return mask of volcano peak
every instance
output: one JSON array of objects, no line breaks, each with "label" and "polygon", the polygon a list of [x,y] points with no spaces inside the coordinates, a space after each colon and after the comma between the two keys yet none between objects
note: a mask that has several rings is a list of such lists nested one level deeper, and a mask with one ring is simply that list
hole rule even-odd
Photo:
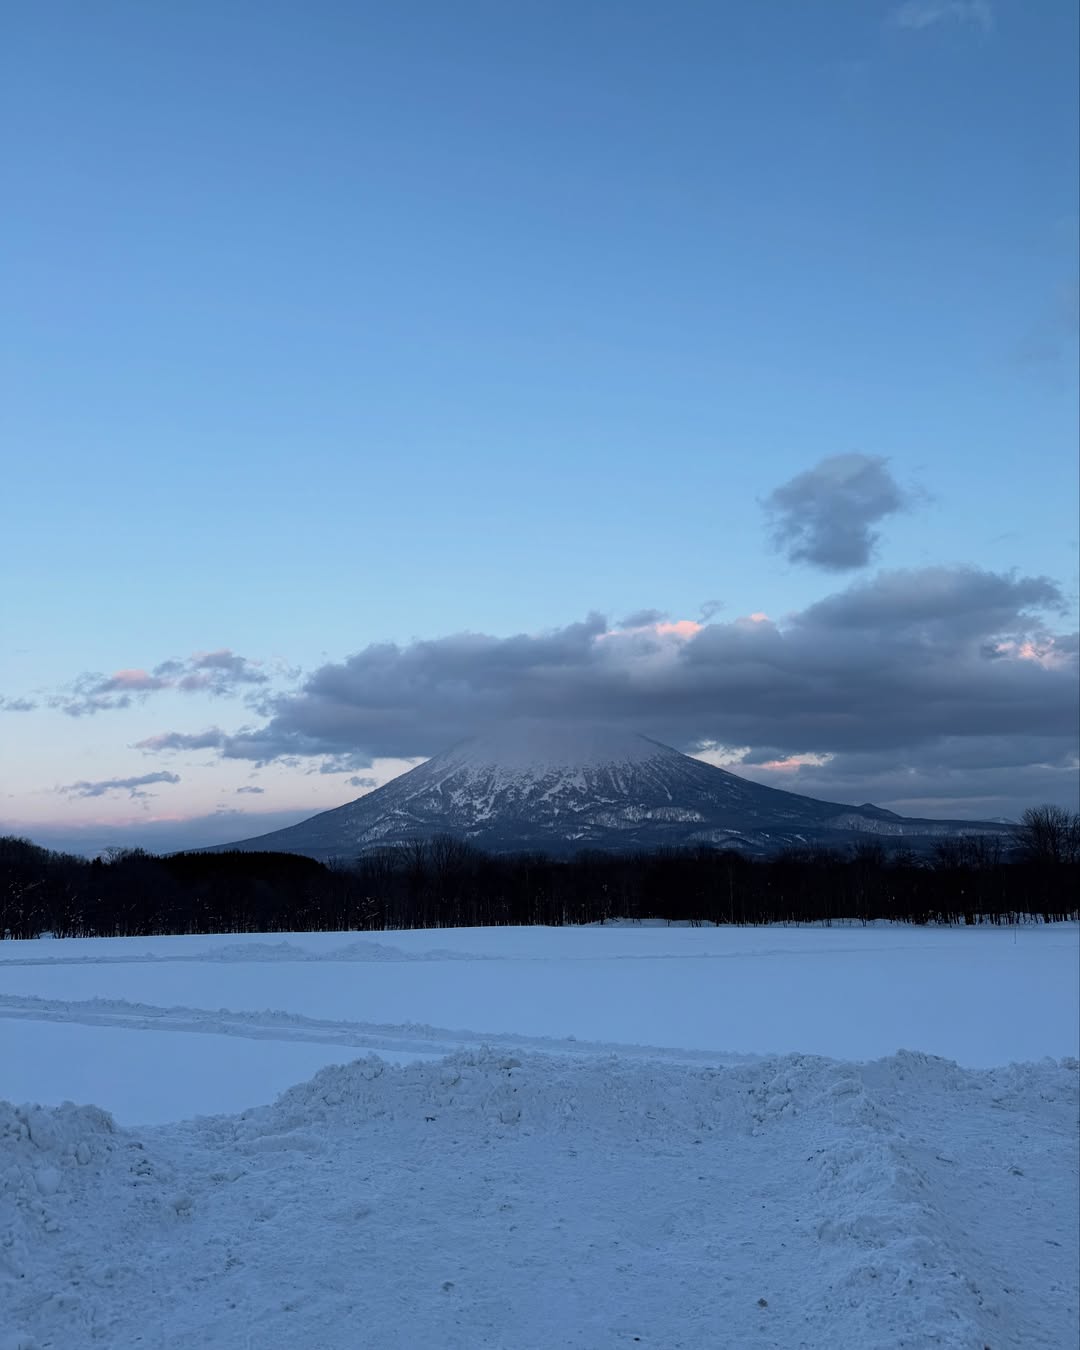
[{"label": "volcano peak", "polygon": [[517,719],[504,721],[462,741],[365,796],[289,828],[222,847],[296,852],[319,858],[351,858],[371,850],[449,834],[496,853],[531,851],[566,855],[589,847],[622,852],[685,846],[734,847],[749,853],[773,852],[788,845],[843,844],[872,834],[902,837],[910,845],[944,834],[1006,832],[992,823],[910,820],[869,805],[858,807],[830,802],[764,786],[703,762],[639,733],[596,722]]}]

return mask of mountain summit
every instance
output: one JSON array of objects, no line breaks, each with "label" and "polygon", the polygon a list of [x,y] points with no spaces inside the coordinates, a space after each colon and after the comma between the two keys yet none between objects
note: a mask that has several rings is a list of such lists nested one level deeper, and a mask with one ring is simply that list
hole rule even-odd
[{"label": "mountain summit", "polygon": [[465,741],[362,797],[296,825],[215,849],[288,851],[321,859],[350,858],[373,849],[450,833],[491,852],[534,851],[563,855],[592,847],[616,852],[703,844],[761,854],[794,844],[843,843],[869,835],[900,837],[914,845],[935,835],[1007,832],[993,823],[910,819],[870,805],[855,806],[833,803],[763,786],[683,754],[646,736],[598,725],[514,721]]}]

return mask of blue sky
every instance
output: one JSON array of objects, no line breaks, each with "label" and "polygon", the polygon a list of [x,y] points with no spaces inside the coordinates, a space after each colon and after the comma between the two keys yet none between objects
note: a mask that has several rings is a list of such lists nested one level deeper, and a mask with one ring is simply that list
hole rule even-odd
[{"label": "blue sky", "polygon": [[[911,0],[907,3],[412,3],[56,3],[13,14],[5,38],[2,134],[10,202],[3,221],[0,429],[5,444],[0,655],[0,826],[31,833],[231,830],[237,809],[274,824],[348,799],[469,726],[461,711],[535,711],[485,666],[437,644],[463,633],[536,640],[602,613],[605,633],[643,609],[724,630],[757,613],[789,635],[830,595],[896,596],[879,578],[902,573],[912,596],[947,591],[955,623],[933,661],[960,681],[976,652],[997,651],[981,725],[911,725],[895,746],[836,742],[824,723],[769,731],[741,683],[710,686],[722,710],[667,686],[625,715],[786,787],[942,814],[1013,814],[1031,797],[1074,800],[1075,725],[1066,712],[1075,659],[1077,543],[1077,10],[1071,0]],[[863,558],[835,568],[777,539],[779,490],[790,484],[795,536],[815,508],[879,538]],[[175,660],[188,665],[119,705],[73,715],[73,691]],[[405,690],[419,653],[431,658],[406,710],[382,691],[372,720],[371,663],[348,659],[381,643],[399,644],[390,686]],[[196,752],[135,748],[165,734],[261,732],[276,729],[264,761],[220,739]],[[899,494],[884,512],[835,488],[856,455]],[[629,627],[677,661],[699,660],[705,643],[653,620]],[[907,669],[901,637],[925,654],[925,631],[909,619],[861,638]],[[199,686],[200,659],[228,649],[264,678]],[[973,575],[1012,579],[1014,592],[966,625]],[[1007,668],[1028,640],[1049,693],[1013,689]],[[83,794],[70,788],[155,775],[177,779]],[[788,679],[810,678],[817,657],[801,647]],[[911,770],[906,787],[883,771],[884,754]],[[1048,704],[1062,711],[1053,727],[1023,713]],[[1057,594],[1023,592],[1023,578],[1049,578]],[[310,735],[312,699],[331,730]],[[584,708],[568,675],[565,712]],[[461,696],[450,716],[443,695],[449,678]],[[336,705],[319,692],[341,670]],[[921,698],[915,677],[896,698]]]}]

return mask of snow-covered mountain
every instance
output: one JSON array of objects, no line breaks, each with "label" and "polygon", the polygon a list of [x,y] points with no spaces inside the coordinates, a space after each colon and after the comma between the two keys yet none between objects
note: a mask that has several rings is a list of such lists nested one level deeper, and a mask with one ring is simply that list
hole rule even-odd
[{"label": "snow-covered mountain", "polygon": [[376,848],[450,833],[491,852],[536,851],[564,854],[591,848],[619,851],[702,844],[765,853],[791,844],[817,842],[841,843],[869,835],[900,837],[913,844],[941,834],[1008,832],[992,823],[909,819],[868,804],[856,806],[827,802],[763,786],[685,755],[645,736],[600,726],[516,722],[469,739],[359,799],[288,828],[217,848],[297,852],[321,859],[353,857]]}]

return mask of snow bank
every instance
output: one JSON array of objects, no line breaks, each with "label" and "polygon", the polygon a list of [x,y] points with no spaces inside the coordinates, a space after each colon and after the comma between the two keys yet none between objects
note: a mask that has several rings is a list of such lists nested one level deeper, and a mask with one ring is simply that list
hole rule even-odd
[{"label": "snow bank", "polygon": [[578,1060],[480,1050],[394,1068],[373,1057],[324,1070],[265,1108],[153,1130],[123,1131],[93,1108],[0,1108],[0,1305],[7,1309],[9,1344],[19,1346],[259,1350],[511,1346],[518,1350],[636,1345],[692,1350],[719,1345],[898,1350],[900,1346],[1056,1348],[1076,1343],[1077,1063],[1063,1060],[976,1073],[914,1052],[858,1066],[795,1056],[708,1070],[603,1057]]},{"label": "snow bank", "polygon": [[43,1235],[56,1234],[61,1228],[56,1206],[67,1206],[85,1195],[87,1183],[76,1175],[77,1169],[100,1164],[105,1154],[115,1146],[116,1128],[110,1115],[93,1106],[77,1107],[69,1103],[57,1108],[19,1107],[0,1101],[0,1289],[22,1280],[37,1270],[35,1260]]}]

